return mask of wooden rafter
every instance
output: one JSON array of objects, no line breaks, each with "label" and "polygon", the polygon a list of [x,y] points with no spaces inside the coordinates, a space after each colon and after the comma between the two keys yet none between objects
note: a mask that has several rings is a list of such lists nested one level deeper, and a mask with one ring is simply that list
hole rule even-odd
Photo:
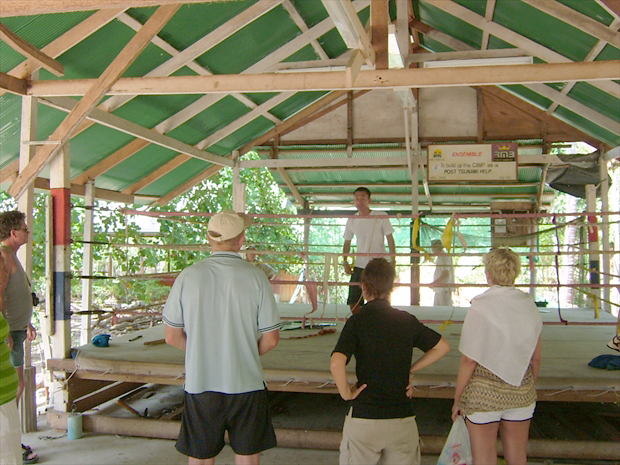
[{"label": "wooden rafter", "polygon": [[154,182],[162,177],[174,169],[180,166],[192,158],[184,154],[179,154],[171,160],[158,168],[137,182],[122,190],[123,194],[133,194]]},{"label": "wooden rafter", "polygon": [[[323,108],[344,95],[344,92],[334,92],[319,100],[274,128],[270,131],[242,147],[239,151],[241,156],[251,150],[256,146],[261,144],[277,136],[319,110]],[[176,197],[186,192],[204,180],[216,174],[222,168],[218,166],[212,166],[188,181],[179,186],[159,199],[156,203],[158,205],[165,205]]]},{"label": "wooden rafter", "polygon": [[[331,183],[323,183],[315,184],[305,183],[299,186],[303,190],[312,189],[326,189],[346,192],[350,194],[352,188],[358,187],[360,183],[344,182],[335,182]],[[494,183],[481,182],[479,185],[490,188],[503,188],[508,187],[513,188],[517,187],[526,188],[537,188],[540,184],[537,182],[516,182]],[[387,182],[378,181],[374,182],[365,182],[364,185],[373,187],[378,189],[383,188],[407,188],[411,186],[411,182]],[[429,186],[439,186],[445,188],[449,188],[458,189],[463,187],[463,184],[455,183],[438,183],[430,182]],[[419,189],[423,190],[423,186],[419,186]],[[308,194],[311,194],[315,191],[311,190]],[[471,185],[474,183],[468,182],[467,185]],[[279,185],[284,187],[284,184]]]},{"label": "wooden rafter", "polygon": [[[60,36],[56,39],[41,49],[41,51],[53,58],[56,58],[107,24],[124,11],[124,7],[120,9],[106,10],[98,11]],[[39,64],[32,59],[28,59],[11,70],[7,74],[21,79],[26,78],[39,68]],[[0,96],[4,93],[0,88]],[[1,6],[2,2],[0,2],[0,10]]]},{"label": "wooden rafter", "polygon": [[[348,99],[343,99],[321,110],[320,110],[301,120],[287,128],[279,135],[283,136],[294,131],[295,130],[306,125],[348,103]],[[352,95],[353,100],[369,92],[368,90],[364,90],[356,92]],[[349,140],[345,140],[339,143],[347,144]],[[285,140],[283,143],[281,144],[286,144]]]},{"label": "wooden rafter", "polygon": [[540,84],[530,84],[525,87],[549,99],[578,114],[596,124],[615,134],[620,134],[620,122],[616,121],[573,99],[547,86]]},{"label": "wooden rafter", "polygon": [[437,30],[417,19],[413,19],[409,24],[410,27],[430,38],[439,42],[457,51],[478,51],[475,48],[462,42],[447,34]]},{"label": "wooden rafter", "polygon": [[573,9],[566,6],[560,2],[550,2],[547,0],[521,0],[526,3],[580,30],[614,46],[620,49],[620,34],[617,30],[613,31],[600,22]]},{"label": "wooden rafter", "polygon": [[620,0],[597,0],[602,3],[610,10],[616,15],[616,17],[620,18]]},{"label": "wooden rafter", "polygon": [[277,168],[277,171],[280,175],[300,206],[302,206],[305,204],[305,200],[299,192],[297,188],[294,184],[290,177],[287,173],[284,168]]},{"label": "wooden rafter", "polygon": [[[298,27],[302,32],[307,32],[309,29],[303,18],[299,13],[291,1],[292,0],[284,0],[282,5],[287,12]],[[313,39],[310,43],[313,48],[320,59],[325,60],[329,59],[329,57],[320,44],[317,39]]]},{"label": "wooden rafter", "polygon": [[[130,204],[136,203],[136,198],[132,195],[127,195],[116,191],[105,189],[95,188],[95,197],[99,199],[115,202]],[[34,188],[42,190],[50,190],[50,179],[37,177],[34,181]],[[84,196],[86,187],[82,185],[71,184],[70,189],[71,195],[80,196]],[[144,199],[148,201],[148,198]]]},{"label": "wooden rafter", "polygon": [[0,183],[9,182],[13,182],[17,175],[19,170],[19,159],[16,159],[10,163],[6,166],[0,170]]},{"label": "wooden rafter", "polygon": [[567,134],[573,134],[576,140],[582,140],[593,146],[596,146],[601,143],[596,139],[588,135],[568,124],[552,116],[519,98],[497,87],[485,87],[482,92],[487,96],[505,104],[509,105],[519,112],[521,118],[533,119],[538,124],[544,122],[549,125],[557,128],[561,131]]},{"label": "wooden rafter", "polygon": [[27,95],[28,82],[23,79],[19,79],[4,73],[0,72],[0,89],[19,95]]},{"label": "wooden rafter", "polygon": [[[600,54],[607,44],[608,43],[600,39],[589,52],[583,61],[594,61],[599,54]],[[576,82],[569,82],[562,88],[561,93],[567,96],[576,84]],[[615,18],[609,27],[616,32],[620,26],[620,19]],[[547,113],[552,114],[560,104],[555,100],[547,110]]]},{"label": "wooden rafter", "polygon": [[[94,179],[130,157],[153,142],[149,139],[139,138],[134,140],[94,165],[84,172],[76,176],[72,181],[78,184],[85,184],[89,179]],[[190,105],[176,114],[168,118],[150,130],[145,128],[143,129],[152,134],[163,135],[182,124],[212,104],[222,99],[225,96],[206,95]],[[204,159],[204,155],[189,149],[191,155]],[[88,122],[92,124],[98,121],[92,119]],[[95,111],[108,113],[98,109]],[[140,137],[137,133],[133,133],[136,137]],[[167,140],[172,141],[172,139],[166,136]],[[214,158],[220,156],[213,154]]]},{"label": "wooden rafter", "polygon": [[[89,11],[116,8],[133,8],[161,6],[178,4],[178,0],[41,0],[37,1],[27,0],[2,0],[0,3],[0,17],[23,16],[80,11]],[[183,0],[183,3],[205,3],[205,0]],[[229,1],[227,0],[208,0],[208,2]]]},{"label": "wooden rafter", "polygon": [[[155,36],[150,41],[171,55],[172,57],[145,75],[150,77],[167,76],[186,65],[199,75],[213,75],[193,60],[199,56],[217,45],[240,29],[271,10],[284,0],[269,0],[255,4],[199,39],[181,52],[175,49],[159,37]],[[99,105],[99,109],[109,112],[112,112],[131,101],[136,95],[116,96],[109,99]],[[195,103],[190,106],[196,112],[189,114],[183,110],[178,114],[182,115],[179,122],[173,128],[183,123],[216,102],[211,99],[201,99],[206,104],[202,107],[198,108],[199,103]],[[119,19],[128,26],[137,31],[143,26],[129,15],[123,14]],[[233,96],[250,107],[253,103],[251,100],[240,94],[233,94]],[[94,123],[86,121],[75,131],[74,137],[88,128]],[[169,123],[175,120],[174,116],[168,118]]]},{"label": "wooden rafter", "polygon": [[[485,12],[485,19],[488,21],[493,21],[494,12],[496,4],[496,0],[487,0]],[[481,50],[486,50],[488,46],[488,43],[490,35],[488,31],[484,29],[481,45]]]},{"label": "wooden rafter", "polygon": [[32,59],[51,73],[57,76],[64,76],[64,69],[63,65],[34,46],[20,37],[12,31],[5,25],[0,22],[0,39],[2,40],[19,53],[23,55],[28,59]]},{"label": "wooden rafter", "polygon": [[[168,136],[144,127],[115,115],[96,108],[86,117],[102,125],[145,140],[171,150],[186,154],[196,158],[217,164],[231,166],[232,162],[224,157],[205,151],[200,150],[190,145]],[[70,112],[77,104],[76,100],[69,98],[42,98],[38,100],[44,104],[60,110]]]},{"label": "wooden rafter", "polygon": [[[158,36],[153,36],[152,43],[168,53],[170,56],[176,56],[182,53],[167,42]],[[128,14],[123,14],[119,16],[119,20],[136,31],[143,25],[140,22],[136,20]],[[212,73],[194,60],[192,60],[184,65],[201,75],[211,75]],[[257,105],[250,99],[242,94],[234,93],[230,95],[250,108],[255,108]],[[270,114],[264,116],[276,123],[280,123],[280,120]],[[216,44],[214,44],[209,48],[213,48]],[[226,23],[225,24],[219,27],[224,27]]]},{"label": "wooden rafter", "polygon": [[[567,108],[579,114],[584,114],[594,122],[614,133],[620,133],[620,125],[615,121],[578,102],[564,94],[542,84],[524,84],[525,87],[544,96],[552,101],[560,103]],[[451,37],[450,42],[450,46],[460,52],[470,53],[471,47]],[[428,32],[432,32],[432,28],[424,25]],[[616,71],[616,74],[620,75],[620,65]],[[435,40],[441,41],[442,37],[437,36]],[[571,81],[569,78],[565,80]]]},{"label": "wooden rafter", "polygon": [[9,193],[15,198],[19,197],[45,166],[59,151],[75,129],[108,91],[110,87],[114,84],[149,43],[152,36],[160,30],[178,10],[179,5],[160,6],[149,19],[142,30],[134,36],[103,73],[99,79],[94,82],[92,87],[52,134],[49,140],[59,140],[62,144],[54,145],[47,144],[40,147],[30,162],[17,178],[9,189]]},{"label": "wooden rafter", "polygon": [[[325,20],[310,29],[306,29],[303,33],[294,40],[294,48],[290,43],[285,45],[253,65],[245,71],[261,72],[273,65],[274,59],[283,59],[309,43],[316,42],[315,38],[327,31],[333,25],[330,20]],[[200,99],[156,126],[153,130],[162,134],[168,132],[182,124],[225,96],[221,95],[208,95]],[[126,149],[122,148],[90,168],[86,173],[82,173],[73,180],[83,185],[88,179],[93,179],[115,166],[146,146],[144,143],[136,142]],[[213,47],[234,32],[235,28],[239,28],[251,21],[251,17],[266,13],[270,9],[263,6],[260,10],[254,10],[248,9],[243,16],[237,16],[217,29],[198,41],[206,46]],[[177,59],[173,66],[169,66],[164,70],[169,71],[184,62],[191,67],[193,61],[186,62],[199,53],[200,47],[193,45],[182,52],[176,52],[161,39],[155,36],[152,40],[155,44],[161,47]],[[101,105],[107,111],[112,111],[128,101],[132,97],[113,97]],[[233,93],[231,94],[250,107],[252,102],[240,93]],[[137,27],[136,21],[122,15],[121,19],[133,28]],[[260,114],[277,123],[281,122],[267,111],[261,110]],[[196,64],[197,69],[193,69],[200,75],[212,75],[207,70]],[[358,1],[354,3],[356,8],[361,9],[367,0]],[[81,131],[90,126],[91,122],[84,122],[77,131]],[[207,146],[205,140],[196,145],[201,149]],[[184,53],[182,61],[177,56]],[[254,104],[253,109],[258,107]],[[145,186],[140,183],[141,188]],[[136,150],[131,150],[139,146]]]},{"label": "wooden rafter", "polygon": [[[484,17],[452,1],[436,0],[426,0],[426,2],[482,30],[486,30],[491,34],[518,48],[525,50],[532,55],[541,59],[549,63],[570,63],[573,61],[563,55],[496,23],[487,21]],[[604,81],[602,82],[590,82],[590,84],[616,97],[620,98],[620,86],[612,81]],[[574,79],[568,78],[563,81],[570,81]]]},{"label": "wooden rafter", "polygon": [[[338,31],[349,48],[356,48],[360,50],[369,66],[374,67],[375,61],[375,53],[369,36],[359,18],[353,4],[349,1],[334,2],[330,0],[320,0],[333,21],[338,27]],[[385,0],[372,0],[371,4],[378,1],[382,2]]]},{"label": "wooden rafter", "polygon": [[93,166],[89,168],[72,179],[72,182],[79,185],[83,185],[116,166],[150,144],[151,143],[143,139],[134,139],[134,140]]},{"label": "wooden rafter", "polygon": [[152,204],[155,205],[163,206],[177,197],[188,191],[201,182],[207,179],[216,174],[220,171],[221,167],[217,166],[211,166],[199,174],[188,181],[177,187],[163,196]]},{"label": "wooden rafter", "polygon": [[286,131],[314,113],[329,105],[336,100],[346,95],[346,92],[332,92],[307,107],[271,130],[252,141],[244,145],[239,151],[241,156],[257,146],[273,138],[281,135]]},{"label": "wooden rafter", "polygon": [[[220,141],[243,125],[264,114],[291,95],[286,94],[281,94],[265,102],[238,119],[193,146],[201,150]],[[135,139],[135,140],[104,159],[83,173],[77,176],[74,181],[79,184],[83,184],[117,165],[148,145],[148,142],[141,139]],[[148,176],[137,183],[138,188],[132,191],[134,192],[145,187],[168,172],[157,170],[156,176]],[[188,161],[191,157],[181,154],[177,154],[173,160],[163,165],[169,170],[173,170],[182,164],[181,160]],[[127,190],[132,190],[134,186],[130,186]]]}]

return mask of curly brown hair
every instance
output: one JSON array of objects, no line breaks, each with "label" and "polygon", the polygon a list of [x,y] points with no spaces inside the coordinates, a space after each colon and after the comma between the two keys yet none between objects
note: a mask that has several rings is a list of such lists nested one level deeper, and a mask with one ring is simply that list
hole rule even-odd
[{"label": "curly brown hair", "polygon": [[17,230],[21,228],[21,223],[25,221],[26,215],[19,211],[9,211],[0,213],[0,241],[4,241],[5,239],[9,238],[12,230]]}]

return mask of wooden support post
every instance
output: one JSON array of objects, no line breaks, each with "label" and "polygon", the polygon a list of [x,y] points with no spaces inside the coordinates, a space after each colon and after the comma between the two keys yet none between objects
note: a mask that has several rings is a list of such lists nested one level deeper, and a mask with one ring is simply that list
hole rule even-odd
[{"label": "wooden support post", "polygon": [[[24,341],[25,354],[24,361],[24,377],[25,385],[20,408],[22,431],[25,433],[37,430],[36,409],[36,398],[35,377],[36,369],[32,367],[31,354],[31,341]],[[22,99],[21,126],[21,140],[19,162],[19,170],[21,171],[27,166],[35,152],[35,146],[27,143],[36,139],[37,115],[37,99],[26,95]],[[32,232],[34,228],[33,212],[34,204],[34,187],[32,182],[17,199],[18,209],[26,215],[25,221],[28,229]],[[18,258],[32,283],[32,233],[29,241],[18,250]]]},{"label": "wooden support post", "polygon": [[[93,266],[93,247],[92,242],[94,239],[94,217],[93,210],[94,206],[95,190],[94,181],[89,181],[85,186],[85,210],[83,240],[84,240],[82,257],[83,263],[82,274],[85,276],[92,276]],[[92,310],[92,280],[88,278],[82,280],[82,311]],[[80,339],[80,344],[84,345],[89,343],[91,339],[91,314],[86,314],[81,316]]]},{"label": "wooden support post", "polygon": [[352,148],[353,142],[353,91],[349,91],[347,94],[347,155],[350,159],[353,154],[353,146]]},{"label": "wooden support post", "polygon": [[537,285],[537,269],[535,261],[535,256],[537,256],[538,248],[538,223],[535,219],[532,225],[531,233],[536,233],[536,235],[529,240],[530,244],[529,266],[530,268],[530,289],[529,291],[535,301],[536,299]]},{"label": "wooden support post", "polygon": [[232,157],[234,162],[233,171],[233,209],[237,212],[241,213],[246,211],[246,199],[245,184],[240,182],[240,171],[239,162],[240,156],[239,151],[234,151]]},{"label": "wooden support post", "polygon": [[[602,283],[607,286],[603,288],[603,300],[600,305],[606,312],[611,313],[611,307],[610,303],[611,293],[611,289],[607,287],[610,283],[611,265],[610,222],[611,217],[608,215],[602,218],[602,246],[603,252],[601,256],[602,273]],[[602,202],[601,206],[603,212],[609,212],[609,179],[607,171],[608,162],[602,154],[605,153],[600,149],[601,156],[599,159],[601,186],[601,198]]]},{"label": "wooden support post", "polygon": [[377,70],[384,69],[388,69],[389,60],[388,59],[388,26],[389,20],[388,1],[384,0],[371,0],[371,41],[375,54],[375,64]]},{"label": "wooden support post", "polygon": [[[589,254],[590,284],[594,285],[590,289],[592,303],[596,311],[600,303],[600,287],[597,286],[600,284],[600,273],[599,275],[600,265],[598,231],[596,212],[596,185],[588,184],[586,188],[587,211],[590,213],[588,217],[588,232]],[[597,312],[594,317],[598,317]]]},{"label": "wooden support post", "polygon": [[[411,192],[412,198],[412,215],[417,215],[419,212],[419,165],[413,151],[413,138],[411,133],[413,116],[413,109],[409,107],[404,107],[405,142],[409,164],[411,183],[412,188]],[[412,256],[410,259],[410,305],[415,306],[420,305],[420,288],[415,284],[419,284],[420,273],[419,264],[419,257]],[[416,253],[414,240],[418,240],[410,235],[410,253]],[[414,218],[411,223],[413,227]]]},{"label": "wooden support post", "polygon": [[482,145],[484,138],[484,97],[482,89],[480,87],[476,87],[477,107],[477,142]]},{"label": "wooden support post", "polygon": [[[54,334],[52,338],[52,352],[54,358],[69,358],[71,346],[70,328],[71,318],[70,300],[71,296],[70,287],[71,220],[70,191],[69,143],[63,146],[61,152],[50,162],[50,192],[53,203],[53,244],[54,248],[53,279],[53,295]],[[63,376],[58,373],[55,376],[52,391],[54,409],[65,412],[70,410],[68,390]]]}]

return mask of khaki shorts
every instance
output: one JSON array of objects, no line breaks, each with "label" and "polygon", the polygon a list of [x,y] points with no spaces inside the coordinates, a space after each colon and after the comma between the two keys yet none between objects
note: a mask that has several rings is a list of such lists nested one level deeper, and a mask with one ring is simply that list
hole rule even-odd
[{"label": "khaki shorts", "polygon": [[403,418],[389,419],[368,419],[351,417],[351,409],[345,420],[343,431],[343,437],[340,447],[340,465],[364,465],[377,464],[382,457],[382,463],[392,465],[419,465],[421,460],[418,428],[415,420],[415,416]]}]

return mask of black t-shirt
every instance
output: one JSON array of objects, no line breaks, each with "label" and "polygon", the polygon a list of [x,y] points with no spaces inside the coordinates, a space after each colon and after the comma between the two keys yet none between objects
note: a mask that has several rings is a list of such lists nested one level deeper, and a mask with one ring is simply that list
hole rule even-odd
[{"label": "black t-shirt", "polygon": [[374,419],[406,418],[414,415],[412,402],[406,395],[414,346],[425,352],[431,349],[439,342],[441,335],[420,323],[416,317],[406,312],[391,307],[387,300],[374,300],[364,306],[358,314],[352,316],[345,325],[334,351],[347,355],[347,364],[353,355],[356,359],[356,373],[359,385],[368,385],[353,402],[352,417]]}]

